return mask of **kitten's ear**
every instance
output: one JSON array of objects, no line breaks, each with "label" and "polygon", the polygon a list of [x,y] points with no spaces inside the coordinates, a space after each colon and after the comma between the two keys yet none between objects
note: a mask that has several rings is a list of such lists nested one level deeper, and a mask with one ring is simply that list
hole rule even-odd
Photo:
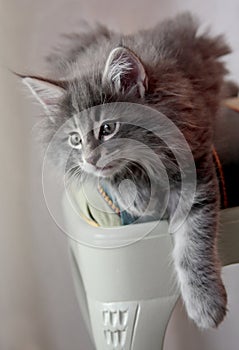
[{"label": "kitten's ear", "polygon": [[112,84],[113,88],[118,92],[129,94],[134,94],[143,97],[147,88],[147,76],[143,65],[139,58],[130,50],[126,48],[122,47],[117,47],[111,51],[107,60],[103,74],[102,82]]},{"label": "kitten's ear", "polygon": [[22,78],[22,82],[28,87],[33,95],[37,100],[43,107],[45,111],[48,115],[52,115],[52,113],[56,106],[58,101],[62,97],[65,92],[65,85],[64,81],[59,81],[49,80],[44,78],[32,76],[19,76]]}]

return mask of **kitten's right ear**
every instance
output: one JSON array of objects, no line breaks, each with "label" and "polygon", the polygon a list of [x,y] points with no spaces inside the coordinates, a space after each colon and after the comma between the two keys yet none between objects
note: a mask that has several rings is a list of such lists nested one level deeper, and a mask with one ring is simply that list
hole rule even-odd
[{"label": "kitten's right ear", "polygon": [[37,100],[43,107],[47,115],[51,116],[60,98],[64,95],[65,91],[66,85],[64,81],[57,81],[35,76],[24,76],[16,74],[21,77],[23,84],[27,86],[33,95]]},{"label": "kitten's right ear", "polygon": [[117,47],[111,51],[107,60],[104,70],[102,78],[102,83],[109,83],[113,87],[115,91],[125,94],[133,94],[143,98],[148,85],[148,78],[143,64],[133,51],[127,48],[123,47]]}]

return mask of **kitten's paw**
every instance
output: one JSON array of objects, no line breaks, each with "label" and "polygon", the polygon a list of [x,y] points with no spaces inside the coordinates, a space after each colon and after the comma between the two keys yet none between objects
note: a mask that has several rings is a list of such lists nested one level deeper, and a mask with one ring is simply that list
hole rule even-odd
[{"label": "kitten's paw", "polygon": [[218,286],[214,286],[214,288],[207,289],[206,291],[202,291],[198,289],[191,291],[190,296],[184,299],[188,315],[192,319],[193,319],[197,326],[203,329],[214,328],[218,326],[223,320],[226,314],[227,310],[227,297],[225,289],[222,283]]}]

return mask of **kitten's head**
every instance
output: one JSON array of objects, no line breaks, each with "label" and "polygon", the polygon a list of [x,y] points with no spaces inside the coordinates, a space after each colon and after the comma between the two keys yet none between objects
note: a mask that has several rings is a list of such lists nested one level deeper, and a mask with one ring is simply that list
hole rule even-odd
[{"label": "kitten's head", "polygon": [[[82,173],[89,173],[101,177],[112,177],[124,170],[129,162],[139,163],[141,156],[139,143],[146,141],[148,133],[146,127],[150,121],[144,121],[142,126],[137,123],[142,118],[134,112],[130,115],[130,102],[142,103],[147,87],[147,76],[144,66],[138,57],[129,49],[122,47],[117,47],[110,52],[102,71],[92,74],[81,72],[79,76],[72,78],[55,81],[32,76],[23,77],[23,81],[43,107],[45,112],[43,134],[45,142],[49,143],[54,137],[54,149],[52,153],[55,163],[61,163],[67,157],[66,171],[75,170]],[[128,103],[126,107],[122,102]]]}]

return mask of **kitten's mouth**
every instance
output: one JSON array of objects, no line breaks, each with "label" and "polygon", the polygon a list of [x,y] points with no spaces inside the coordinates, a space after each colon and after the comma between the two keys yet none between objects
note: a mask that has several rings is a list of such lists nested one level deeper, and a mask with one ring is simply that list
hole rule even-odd
[{"label": "kitten's mouth", "polygon": [[87,173],[89,173],[102,177],[110,177],[117,173],[117,172],[121,171],[124,166],[124,161],[118,159],[109,162],[102,166],[99,166],[87,163],[84,163],[83,168]]},{"label": "kitten's mouth", "polygon": [[101,175],[105,176],[109,176],[114,174],[117,169],[118,171],[120,167],[121,169],[121,163],[118,159],[117,161],[114,160],[104,166],[100,167],[99,166],[95,166],[95,168],[99,171]]},{"label": "kitten's mouth", "polygon": [[102,171],[114,168],[116,166],[114,165],[106,165],[108,166],[101,167],[95,166],[97,170]]}]

